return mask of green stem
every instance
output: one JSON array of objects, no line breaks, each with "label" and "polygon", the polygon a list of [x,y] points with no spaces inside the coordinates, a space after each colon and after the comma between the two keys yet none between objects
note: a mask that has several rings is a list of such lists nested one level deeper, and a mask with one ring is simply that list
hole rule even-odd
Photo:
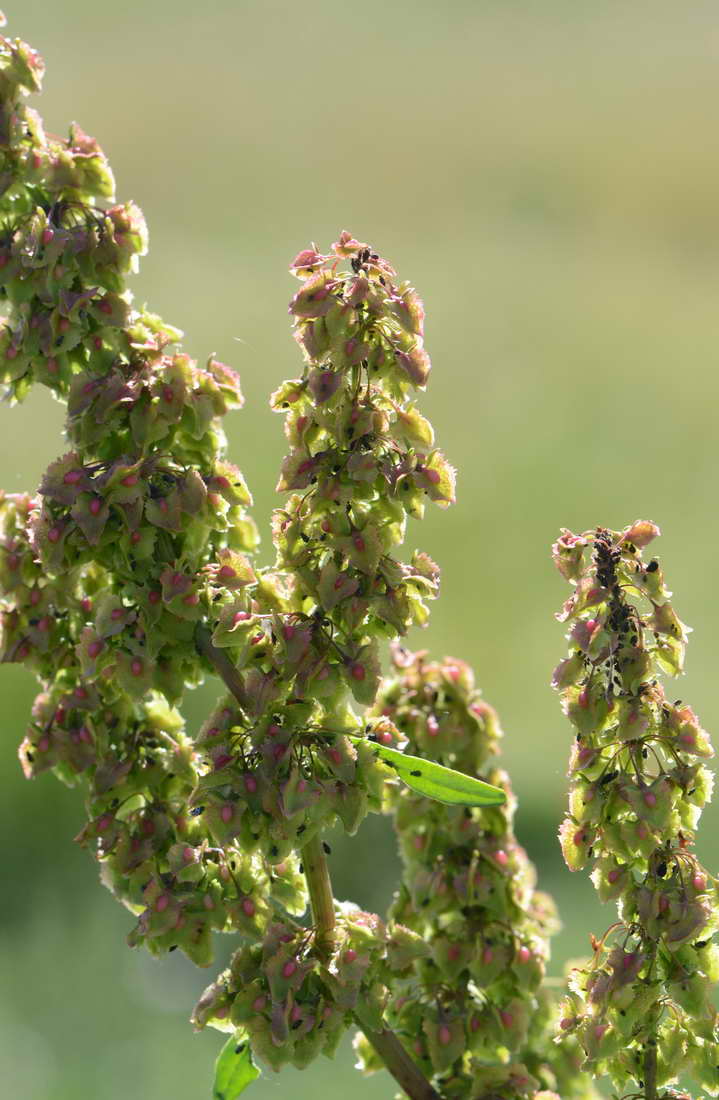
[{"label": "green stem", "polygon": [[644,1092],[645,1100],[657,1100],[657,1053],[656,1040],[647,1044],[644,1060]]},{"label": "green stem", "polygon": [[309,893],[313,922],[315,929],[315,945],[321,958],[326,961],[331,954],[334,944],[335,915],[333,894],[327,861],[320,836],[318,834],[301,848],[301,857]]},{"label": "green stem", "polygon": [[387,1069],[406,1094],[412,1100],[441,1100],[440,1096],[427,1080],[394,1033],[385,1027],[378,1031],[363,1021],[363,1011],[357,1007],[354,1013],[355,1019],[367,1039],[384,1062]]},{"label": "green stem", "polygon": [[243,708],[246,704],[246,698],[242,679],[238,671],[224,651],[213,644],[210,632],[206,626],[199,624],[195,632],[195,645],[198,652],[210,662],[231,693]]}]

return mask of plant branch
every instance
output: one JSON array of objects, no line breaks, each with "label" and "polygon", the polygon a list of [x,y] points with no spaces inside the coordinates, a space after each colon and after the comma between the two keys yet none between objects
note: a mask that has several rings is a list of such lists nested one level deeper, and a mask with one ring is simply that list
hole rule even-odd
[{"label": "plant branch", "polygon": [[212,641],[210,632],[206,626],[199,624],[195,633],[195,643],[197,651],[208,660],[233,696],[242,707],[246,707],[246,698],[243,681],[238,671],[224,651],[216,647]]},{"label": "plant branch", "polygon": [[647,1046],[644,1059],[644,1094],[645,1100],[657,1100],[657,1051],[656,1042],[650,1042]]},{"label": "plant branch", "polygon": [[331,954],[334,942],[335,917],[334,900],[328,865],[319,834],[301,848],[301,856],[309,893],[313,922],[316,931],[315,945],[319,955],[326,961]]},{"label": "plant branch", "polygon": [[384,1028],[378,1031],[363,1020],[363,1011],[357,1007],[354,1013],[355,1019],[369,1042],[385,1063],[386,1068],[411,1100],[441,1100],[440,1096],[426,1079],[397,1037],[391,1030]]},{"label": "plant branch", "polygon": [[[334,900],[328,865],[320,836],[317,835],[300,849],[310,898],[313,921],[316,931],[316,946],[319,956],[326,960],[332,952],[335,924]],[[388,1028],[375,1029],[358,1007],[354,1013],[356,1022],[385,1064],[388,1071],[411,1100],[442,1100],[430,1084],[394,1033]],[[241,705],[245,704],[244,685],[238,672],[226,654],[212,643],[210,632],[204,625],[198,625],[195,636],[196,648],[211,664],[228,689]]]}]

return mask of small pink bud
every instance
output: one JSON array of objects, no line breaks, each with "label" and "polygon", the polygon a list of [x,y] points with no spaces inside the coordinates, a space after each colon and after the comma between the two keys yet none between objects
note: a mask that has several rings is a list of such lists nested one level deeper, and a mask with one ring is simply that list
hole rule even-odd
[{"label": "small pink bud", "polygon": [[343,587],[346,577],[341,573],[336,579],[333,586],[335,591],[337,591]]},{"label": "small pink bud", "polygon": [[473,1015],[470,1020],[470,1029],[473,1033],[479,1030],[480,1024],[480,1019],[477,1015]]},{"label": "small pink bud", "polygon": [[607,879],[610,884],[614,884],[620,879],[621,875],[621,870],[617,868],[613,868],[609,870],[607,875]]},{"label": "small pink bud", "polygon": [[447,950],[447,957],[449,961],[457,961],[460,957],[461,952],[459,946],[456,944],[450,944]]},{"label": "small pink bud", "polygon": [[695,890],[700,893],[704,892],[707,885],[706,876],[700,873],[696,873],[692,879],[692,884]]},{"label": "small pink bud", "polygon": [[[41,596],[41,591],[36,588],[30,591],[30,602],[33,607],[40,602]],[[8,564],[11,569],[17,568],[19,561],[15,555],[11,555],[8,560]],[[11,558],[15,559],[14,564],[11,564]]]},{"label": "small pink bud", "polygon": [[233,807],[229,804],[226,804],[221,808],[220,815],[221,818],[224,823],[229,823],[233,816]]},{"label": "small pink bud", "polygon": [[594,1029],[594,1033],[597,1041],[601,1041],[604,1035],[608,1029],[609,1024],[597,1024]]},{"label": "small pink bud", "polygon": [[295,633],[295,627],[291,624],[285,624],[282,629],[283,638],[287,641],[290,641],[293,637]]},{"label": "small pink bud", "polygon": [[169,894],[160,894],[155,903],[155,907],[156,911],[161,912],[165,910],[168,907],[170,900]]},{"label": "small pink bud", "polygon": [[366,671],[363,665],[357,662],[352,665],[350,671],[352,678],[358,681],[363,681],[366,676]]},{"label": "small pink bud", "polygon": [[54,236],[54,232],[52,228],[46,227],[43,231],[41,235],[42,244],[47,245],[52,242]]},{"label": "small pink bud", "polygon": [[588,689],[584,687],[578,696],[578,703],[581,708],[586,709],[589,705],[590,698]]},{"label": "small pink bud", "polygon": [[142,675],[144,668],[143,661],[138,658],[134,658],[131,663],[130,668],[131,672],[133,676],[138,677]]},{"label": "small pink bud", "polygon": [[438,1040],[441,1045],[447,1046],[451,1041],[452,1037],[450,1029],[448,1026],[443,1024],[438,1028]]},{"label": "small pink bud", "polygon": [[350,948],[345,952],[344,957],[345,962],[349,964],[353,963],[357,957],[357,953],[354,949]]},{"label": "small pink bud", "polygon": [[193,592],[186,595],[183,599],[183,603],[188,606],[196,606],[199,602],[200,598],[198,594]]},{"label": "small pink bud", "polygon": [[104,647],[104,643],[100,640],[94,640],[88,644],[88,654],[90,658],[94,660],[102,651]]},{"label": "small pink bud", "polygon": [[282,969],[282,974],[285,979],[289,979],[295,972],[297,968],[297,963],[293,960],[288,960],[284,965]]},{"label": "small pink bud", "polygon": [[112,304],[109,300],[105,298],[100,300],[98,304],[98,309],[104,314],[109,316],[112,312]]},{"label": "small pink bud", "polygon": [[134,546],[135,545],[139,544],[141,540],[141,535],[138,531],[133,531],[130,536],[131,542]]},{"label": "small pink bud", "polygon": [[254,775],[248,774],[244,776],[244,781],[245,787],[248,793],[252,794],[256,793],[258,786],[257,781]]},{"label": "small pink bud", "polygon": [[253,1002],[252,1008],[254,1012],[258,1013],[264,1010],[266,1002],[266,997],[263,995],[259,995]]},{"label": "small pink bud", "polygon": [[513,1025],[514,1019],[512,1014],[509,1011],[503,1010],[499,1013],[503,1027],[507,1029],[511,1028]]},{"label": "small pink bud", "polygon": [[272,752],[273,759],[277,762],[279,762],[285,754],[287,750],[287,746],[281,745],[275,745]]},{"label": "small pink bud", "polygon": [[338,766],[342,763],[342,756],[340,752],[337,748],[330,748],[328,751],[328,755],[334,764]]},{"label": "small pink bud", "polygon": [[76,484],[83,478],[83,472],[81,469],[69,470],[64,476],[63,481],[66,484]]},{"label": "small pink bud", "polygon": [[518,951],[518,958],[519,962],[523,963],[527,963],[531,958],[531,954],[530,950],[526,945],[522,945]]},{"label": "small pink bud", "polygon": [[656,805],[657,801],[657,797],[654,792],[648,790],[643,793],[643,800],[647,807],[652,808]]},{"label": "small pink bud", "polygon": [[291,1013],[291,1021],[294,1023],[302,1019],[302,1011],[298,1004],[294,1004]]},{"label": "small pink bud", "polygon": [[268,726],[267,732],[270,737],[274,737],[281,732],[281,727],[278,725],[273,723]]},{"label": "small pink bud", "polygon": [[95,349],[99,351],[102,350],[103,342],[102,338],[98,335],[96,335],[93,340],[93,345]]},{"label": "small pink bud", "polygon": [[214,909],[214,902],[212,898],[208,893],[203,896],[203,904],[206,910],[210,911]]},{"label": "small pink bud", "polygon": [[243,611],[239,611],[234,614],[233,619],[233,625],[235,625],[242,621],[245,621],[251,618],[250,612]]},{"label": "small pink bud", "polygon": [[134,487],[138,483],[139,479],[138,474],[132,473],[127,475],[121,479],[121,484],[126,487]]},{"label": "small pink bud", "polygon": [[70,323],[69,319],[63,317],[59,320],[58,324],[58,328],[59,332],[64,334],[68,331],[70,327]]},{"label": "small pink bud", "polygon": [[57,543],[61,536],[61,532],[60,528],[54,526],[49,529],[47,534],[48,540],[52,543]]},{"label": "small pink bud", "polygon": [[231,579],[237,576],[236,571],[231,565],[225,564],[218,570],[218,577],[224,579]]},{"label": "small pink bud", "polygon": [[247,897],[242,900],[241,907],[245,915],[249,918],[254,917],[256,910],[256,906],[252,899]]},{"label": "small pink bud", "polygon": [[484,948],[482,955],[482,961],[484,965],[489,965],[493,962],[494,955],[493,951],[491,947],[488,946]]},{"label": "small pink bud", "polygon": [[508,862],[508,855],[504,850],[500,849],[495,854],[495,858],[496,862],[502,866],[506,866]]},{"label": "small pink bud", "polygon": [[111,619],[116,622],[121,620],[124,616],[124,610],[121,608],[114,608],[111,612]]},{"label": "small pink bud", "polygon": [[437,718],[433,715],[429,715],[426,722],[427,730],[428,735],[433,737],[438,735],[439,731],[439,724]]},{"label": "small pink bud", "polygon": [[424,471],[426,479],[433,484],[437,484],[441,481],[441,476],[439,472],[431,468],[426,468]]},{"label": "small pink bud", "polygon": [[148,595],[148,599],[149,603],[153,604],[157,604],[161,599],[161,593],[156,590],[151,590]]},{"label": "small pink bud", "polygon": [[174,392],[172,388],[168,386],[163,388],[163,400],[168,404],[173,403],[174,399]]},{"label": "small pink bud", "polygon": [[424,848],[425,842],[425,836],[421,835],[414,835],[413,840],[413,844],[416,850],[420,851]]},{"label": "small pink bud", "polygon": [[91,514],[96,515],[100,512],[102,507],[102,503],[101,499],[97,497],[93,497],[89,504],[89,510]]},{"label": "small pink bud", "polygon": [[353,537],[353,543],[357,551],[361,553],[365,551],[366,545],[364,540],[361,535],[355,534]]},{"label": "small pink bud", "polygon": [[183,850],[183,858],[186,863],[190,863],[194,862],[194,857],[195,855],[193,847],[187,846]]},{"label": "small pink bud", "polygon": [[573,1026],[575,1022],[574,1018],[566,1017],[560,1020],[560,1028],[563,1030],[568,1030]]},{"label": "small pink bud", "polygon": [[40,752],[45,752],[49,750],[50,744],[49,738],[47,736],[43,736],[37,743],[37,747]]},{"label": "small pink bud", "polygon": [[113,821],[112,815],[104,814],[96,821],[96,829],[98,833],[103,833],[109,828]]},{"label": "small pink bud", "polygon": [[223,1005],[216,1010],[214,1014],[216,1019],[222,1019],[226,1018],[229,1014],[229,1005]]}]

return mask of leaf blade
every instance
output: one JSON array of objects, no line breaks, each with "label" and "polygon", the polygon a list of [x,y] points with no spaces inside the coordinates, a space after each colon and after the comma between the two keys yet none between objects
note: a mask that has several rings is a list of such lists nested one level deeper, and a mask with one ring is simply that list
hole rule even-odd
[{"label": "leaf blade", "polygon": [[[502,805],[507,799],[504,791],[483,781],[426,759],[408,755],[387,746],[373,744],[377,755],[391,765],[402,782],[416,793],[448,805],[485,806]],[[362,742],[362,738],[350,737],[354,742]]]},{"label": "leaf blade", "polygon": [[213,1089],[213,1100],[236,1100],[247,1087],[260,1076],[260,1070],[253,1062],[250,1044],[233,1035],[223,1047],[215,1062],[215,1073]]}]

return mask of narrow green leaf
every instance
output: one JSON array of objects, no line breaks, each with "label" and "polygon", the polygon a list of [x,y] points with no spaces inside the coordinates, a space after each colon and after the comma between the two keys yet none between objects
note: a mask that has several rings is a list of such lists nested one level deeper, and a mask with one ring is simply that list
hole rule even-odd
[{"label": "narrow green leaf", "polygon": [[[446,804],[474,806],[501,805],[506,799],[504,791],[473,777],[425,759],[405,754],[392,748],[375,743],[373,747],[378,755],[394,768],[398,776],[409,788],[426,797]],[[351,737],[354,742],[361,742],[361,738]]]},{"label": "narrow green leaf", "polygon": [[255,1080],[260,1076],[260,1071],[254,1064],[249,1043],[236,1035],[230,1038],[222,1049],[215,1063],[215,1075],[213,1091],[213,1100],[235,1100]]}]

